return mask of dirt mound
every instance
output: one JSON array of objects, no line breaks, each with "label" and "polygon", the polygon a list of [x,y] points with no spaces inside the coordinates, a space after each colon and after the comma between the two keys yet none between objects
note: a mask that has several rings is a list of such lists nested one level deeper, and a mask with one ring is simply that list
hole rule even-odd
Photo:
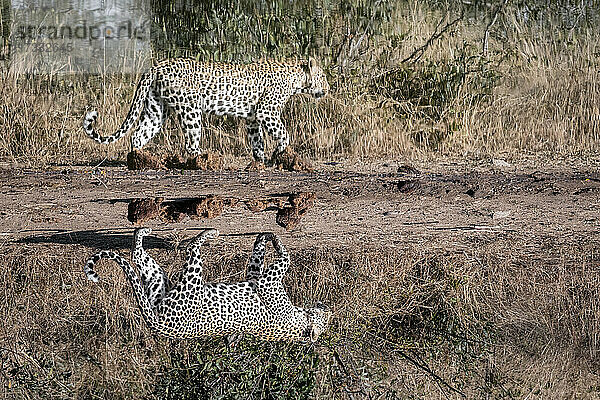
[{"label": "dirt mound", "polygon": [[186,160],[176,155],[170,156],[162,160],[148,152],[143,150],[133,150],[127,154],[127,166],[129,170],[149,170],[172,169],[196,170],[209,171],[223,169],[223,158],[219,154],[210,152],[195,157],[191,157]]},{"label": "dirt mound", "polygon": [[249,210],[253,212],[259,212],[264,211],[269,209],[273,210],[277,210],[285,206],[286,200],[284,197],[271,196],[264,198],[257,198],[244,201],[244,203]]},{"label": "dirt mound", "polygon": [[264,163],[259,161],[254,160],[244,169],[247,171],[261,171],[265,170],[265,165]]},{"label": "dirt mound", "polygon": [[[186,160],[178,155],[172,155],[162,160],[147,151],[141,150],[133,150],[127,154],[127,166],[129,170],[155,170],[168,169],[191,170],[211,171],[223,169],[223,157],[216,153],[210,152],[190,158]],[[274,154],[270,162],[276,169],[300,172],[313,172],[314,170],[311,164],[288,146],[282,154]],[[247,171],[261,171],[265,169],[264,163],[253,160],[245,169]]]},{"label": "dirt mound", "polygon": [[131,201],[128,205],[128,215],[127,217],[129,221],[135,224],[144,222],[151,219],[155,218],[161,215],[163,211],[162,206],[163,198],[156,198],[154,199],[135,199]]},{"label": "dirt mound", "polygon": [[397,169],[397,174],[415,175],[419,175],[420,171],[414,167],[408,164],[402,164],[404,165],[400,165]]},{"label": "dirt mound", "polygon": [[214,218],[222,213],[224,204],[222,197],[210,195],[208,196],[181,200],[177,200],[164,203],[165,216],[164,220],[171,222],[180,222],[187,216],[193,219],[204,218]]},{"label": "dirt mound", "polygon": [[189,158],[185,161],[179,156],[170,156],[165,162],[167,168],[172,169],[195,170],[210,171],[223,169],[223,159],[221,155],[212,152],[208,152],[204,154]]},{"label": "dirt mound", "polygon": [[397,182],[397,187],[399,192],[404,193],[409,193],[414,191],[418,189],[423,185],[422,181],[421,181],[417,179],[412,179],[414,180],[401,180]]},{"label": "dirt mound", "polygon": [[283,227],[287,230],[291,230],[296,227],[300,220],[314,204],[315,197],[314,193],[308,192],[302,192],[297,194],[293,194],[289,196],[288,200],[291,205],[292,206],[279,208],[276,218],[277,224]]},{"label": "dirt mound", "polygon": [[295,193],[283,195],[276,195],[260,198],[251,199],[244,201],[245,206],[252,212],[273,211],[277,210],[276,219],[277,224],[283,227],[287,230],[291,230],[296,227],[300,220],[314,204],[315,197],[314,193],[306,192]]},{"label": "dirt mound", "polygon": [[130,170],[156,170],[165,169],[165,164],[160,160],[156,157],[148,152],[143,150],[133,150],[127,154],[127,168]]},{"label": "dirt mound", "polygon": [[313,172],[314,169],[310,163],[306,160],[302,158],[289,146],[281,153],[277,154],[274,153],[271,159],[271,164],[278,168],[290,171],[301,172]]},{"label": "dirt mound", "polygon": [[170,201],[165,201],[161,198],[151,199],[136,199],[131,201],[128,206],[128,220],[135,224],[139,224],[157,217],[167,222],[181,222],[187,216],[193,219],[204,218],[213,218],[221,214],[225,205],[233,205],[231,200],[225,201],[219,196],[210,195],[196,198],[181,199]]}]

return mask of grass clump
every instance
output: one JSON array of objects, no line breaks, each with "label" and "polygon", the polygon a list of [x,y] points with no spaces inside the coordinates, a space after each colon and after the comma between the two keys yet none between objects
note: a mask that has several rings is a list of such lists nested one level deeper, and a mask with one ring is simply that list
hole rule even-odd
[{"label": "grass clump", "polygon": [[470,98],[469,102],[474,105],[480,104],[491,95],[494,88],[498,83],[499,77],[498,72],[492,69],[489,62],[476,55],[469,56],[463,53],[454,59],[415,64],[403,64],[374,78],[370,89],[373,94],[378,94],[395,102],[394,107],[397,112],[405,118],[412,117],[437,122],[445,118],[455,105],[459,96],[467,94]]},{"label": "grass clump", "polygon": [[233,347],[226,346],[226,341],[222,338],[208,341],[200,341],[190,346],[185,352],[172,354],[167,365],[163,366],[157,380],[155,394],[158,398],[171,399],[189,399],[206,398],[233,399],[247,396],[257,399],[282,399],[286,398],[309,399],[314,389],[316,372],[319,367],[319,358],[313,346],[307,344],[289,343],[264,343],[251,338],[246,338]]}]

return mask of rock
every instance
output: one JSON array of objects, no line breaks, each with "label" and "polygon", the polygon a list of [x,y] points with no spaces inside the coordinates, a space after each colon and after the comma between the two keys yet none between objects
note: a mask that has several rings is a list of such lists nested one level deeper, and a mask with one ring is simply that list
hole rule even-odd
[{"label": "rock", "polygon": [[504,168],[511,167],[511,164],[501,159],[493,159],[492,162],[493,165],[497,167]]},{"label": "rock", "polygon": [[511,211],[495,211],[492,216],[493,219],[500,219],[505,218],[511,215]]}]

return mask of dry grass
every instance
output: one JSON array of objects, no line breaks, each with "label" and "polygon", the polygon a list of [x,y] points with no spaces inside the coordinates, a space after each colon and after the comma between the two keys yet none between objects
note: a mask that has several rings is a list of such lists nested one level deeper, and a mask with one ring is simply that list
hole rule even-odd
[{"label": "dry grass", "polygon": [[[599,254],[597,244],[567,245],[552,237],[507,239],[480,244],[459,252],[417,248],[345,248],[292,250],[297,263],[286,279],[294,302],[304,305],[318,299],[330,304],[336,313],[332,329],[316,347],[279,344],[260,346],[248,338],[236,349],[227,349],[221,340],[174,341],[153,337],[142,321],[122,272],[105,262],[99,269],[105,279],[97,286],[84,280],[81,268],[91,249],[78,245],[36,244],[0,242],[0,311],[4,318],[0,331],[2,398],[158,398],[199,395],[208,381],[222,395],[230,388],[258,390],[295,370],[294,380],[270,388],[271,393],[299,397],[306,392],[320,398],[460,397],[458,390],[469,398],[500,397],[572,398],[597,396],[600,337]],[[489,59],[471,58],[475,72],[466,75],[453,96],[445,98],[436,119],[431,118],[431,105],[391,96],[373,88],[373,80],[399,68],[398,62],[430,37],[441,14],[427,12],[415,1],[391,20],[404,21],[390,28],[390,33],[403,36],[402,44],[393,48],[391,39],[379,38],[378,51],[367,53],[363,59],[347,59],[348,69],[328,65],[333,94],[319,102],[297,96],[285,111],[285,121],[295,147],[312,158],[363,157],[415,158],[456,157],[481,158],[499,155],[516,158],[532,153],[587,156],[600,146],[597,32],[580,32],[567,39],[553,36],[551,24],[543,33],[513,21],[505,42],[491,41]],[[3,69],[0,74],[0,161],[39,167],[60,164],[95,164],[103,160],[124,160],[129,138],[108,146],[100,146],[86,137],[80,127],[86,110],[99,110],[99,131],[115,131],[127,112],[138,76],[25,77]],[[481,27],[460,23],[452,33],[435,42],[413,69],[419,78],[428,77],[434,65],[456,66],[462,54],[479,55]],[[231,156],[250,157],[242,121],[208,117],[203,146]],[[216,245],[209,258],[208,280],[241,279],[246,254],[233,245]],[[161,154],[183,153],[183,138],[173,120],[148,147]],[[180,265],[181,251],[169,246],[151,251],[162,265]],[[490,93],[481,99],[482,64],[491,69],[497,79]],[[352,66],[364,66],[363,75],[352,73]],[[275,364],[281,373],[258,368]],[[390,94],[398,81],[388,80]]]},{"label": "dry grass", "polygon": [[[3,363],[2,388],[5,397],[39,398],[154,397],[197,395],[204,390],[231,396],[237,390],[253,390],[256,397],[266,396],[265,383],[273,394],[301,397],[308,393],[320,398],[344,398],[374,396],[461,397],[423,370],[428,367],[437,377],[468,396],[564,398],[598,391],[594,371],[599,362],[598,322],[600,315],[598,271],[598,248],[593,245],[565,246],[549,238],[529,248],[509,239],[496,241],[469,252],[414,248],[326,249],[292,249],[296,263],[285,280],[295,303],[309,305],[317,298],[331,305],[335,313],[332,329],[316,346],[281,344],[259,345],[246,338],[238,348],[228,349],[222,340],[174,341],[153,337],[143,322],[122,272],[107,262],[98,268],[104,281],[96,286],[83,279],[81,267],[90,250],[78,245],[35,245],[3,243],[1,262],[3,296],[0,309],[5,318],[0,333],[0,346]],[[240,280],[247,254],[235,244],[215,244],[206,252],[208,280]],[[151,251],[162,265],[180,265],[182,254],[170,245]],[[276,365],[280,374],[261,369],[261,365]]]},{"label": "dry grass", "polygon": [[[444,79],[447,73],[441,70],[422,96],[430,95],[438,86],[442,91],[435,117],[414,99],[404,97],[396,98],[373,86],[374,80],[398,68],[399,62],[430,38],[442,13],[429,11],[415,1],[404,7],[400,7],[385,29],[386,35],[369,38],[362,55],[340,60],[338,65],[327,65],[333,90],[331,96],[317,103],[304,97],[296,98],[286,110],[285,121],[292,138],[292,145],[311,157],[328,159],[347,156],[428,158],[441,156],[478,158],[503,154],[515,157],[533,152],[548,151],[567,155],[591,153],[598,146],[600,138],[598,111],[597,53],[598,33],[592,30],[567,33],[550,24],[544,30],[524,25],[515,18],[504,23],[504,41],[491,39],[488,56],[481,59],[482,26],[461,22],[429,47],[422,58],[411,66],[420,79],[431,79],[433,66],[445,64],[450,68],[472,68],[459,82],[452,94],[443,93],[443,86],[455,84]],[[1,95],[0,122],[4,128],[0,133],[0,158],[6,161],[42,166],[59,163],[95,162],[105,158],[122,160],[129,146],[128,138],[109,146],[101,146],[85,137],[80,126],[86,110],[97,109],[100,114],[98,130],[108,133],[116,130],[127,112],[139,74],[132,76],[83,76],[70,77],[62,75],[28,78],[3,69],[0,73]],[[230,155],[250,157],[242,123],[230,119],[208,118],[202,147]],[[152,143],[157,152],[183,153],[183,141],[177,124],[173,122]],[[387,92],[392,93],[407,82],[387,81]],[[483,85],[492,90],[482,98]]]}]

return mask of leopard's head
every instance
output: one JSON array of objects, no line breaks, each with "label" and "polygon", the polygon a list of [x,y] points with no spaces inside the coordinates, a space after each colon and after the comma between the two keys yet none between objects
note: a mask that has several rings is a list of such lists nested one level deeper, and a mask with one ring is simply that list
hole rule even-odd
[{"label": "leopard's head", "polygon": [[311,342],[315,342],[322,333],[326,330],[331,318],[332,314],[328,307],[321,303],[317,303],[314,308],[307,309],[308,317],[308,325],[306,335],[307,339],[310,339]]},{"label": "leopard's head", "polygon": [[302,88],[302,92],[311,94],[315,97],[318,98],[322,97],[328,93],[330,88],[323,70],[314,58],[310,57],[308,62],[301,64],[305,73],[305,77],[304,87]]}]

